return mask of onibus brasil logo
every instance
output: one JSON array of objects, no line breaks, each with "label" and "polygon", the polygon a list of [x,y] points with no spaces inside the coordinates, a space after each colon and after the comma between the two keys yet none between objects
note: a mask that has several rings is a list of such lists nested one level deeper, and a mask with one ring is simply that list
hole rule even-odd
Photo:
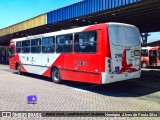
[{"label": "onibus brasil logo", "polygon": [[36,104],[37,102],[37,96],[35,95],[29,95],[28,97],[27,95],[27,100],[28,104]]}]

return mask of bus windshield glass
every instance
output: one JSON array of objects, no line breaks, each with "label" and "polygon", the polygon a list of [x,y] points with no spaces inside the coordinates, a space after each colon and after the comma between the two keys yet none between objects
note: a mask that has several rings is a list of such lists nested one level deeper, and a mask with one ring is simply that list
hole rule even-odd
[{"label": "bus windshield glass", "polygon": [[112,44],[116,46],[120,46],[127,47],[136,46],[140,44],[140,37],[139,30],[135,27],[124,26],[120,26],[110,25],[109,28],[109,37]]},{"label": "bus windshield glass", "polygon": [[14,56],[14,46],[10,46],[9,49],[9,56],[10,58]]}]

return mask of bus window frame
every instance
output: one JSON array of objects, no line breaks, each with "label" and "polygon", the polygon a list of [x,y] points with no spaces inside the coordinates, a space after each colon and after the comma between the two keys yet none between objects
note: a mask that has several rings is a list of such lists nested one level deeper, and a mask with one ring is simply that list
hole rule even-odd
[{"label": "bus window frame", "polygon": [[[25,54],[30,54],[31,53],[31,39],[26,39],[28,40],[23,40],[22,43],[22,52],[20,53]],[[23,42],[25,41],[30,41],[30,45],[28,46],[23,46]],[[23,47],[26,47],[24,48],[29,47],[30,52],[29,50],[29,52],[23,52]]]},{"label": "bus window frame", "polygon": [[[49,36],[45,37],[42,37],[41,42],[41,53],[44,54],[53,54],[57,51],[55,51],[56,47],[55,44],[56,46],[56,36]],[[50,38],[54,38],[53,42],[54,42],[52,45],[48,44],[47,46],[54,46],[54,51],[52,52],[43,52],[43,46],[45,46],[47,45],[43,45],[43,41],[46,37],[47,39]]]},{"label": "bus window frame", "polygon": [[[74,47],[73,52],[76,54],[96,54],[98,51],[98,43],[99,45],[98,38],[98,30],[91,30],[87,31],[79,32],[74,33],[74,44],[73,42],[74,46],[73,49]],[[96,41],[97,39],[96,44],[96,52],[76,52],[75,49],[75,36],[76,34],[85,33],[89,33],[90,32],[96,32]],[[94,41],[93,43],[95,43]],[[89,43],[89,42],[88,41],[88,43]],[[90,43],[91,43],[91,42],[90,41]]]},{"label": "bus window frame", "polygon": [[[22,41],[16,41],[16,53],[20,54],[21,52],[22,54]],[[21,44],[21,46],[19,47],[17,47],[17,42],[20,42]],[[17,48],[20,48],[20,52],[17,52]]]},{"label": "bus window frame", "polygon": [[[30,42],[30,53],[33,54],[38,54],[42,53],[42,39],[40,38],[34,38],[36,39],[31,39]],[[40,47],[40,52],[32,52],[32,48],[34,48],[35,47]],[[32,45],[32,44],[34,40],[40,40],[40,45]]]},{"label": "bus window frame", "polygon": [[[74,39],[74,34],[72,33],[69,33],[67,34],[56,35],[55,38],[55,53],[58,54],[69,54],[73,53],[73,51],[74,45],[73,47]],[[57,52],[57,37],[62,36],[66,36],[67,35],[71,35],[72,37],[72,41],[71,39],[72,43],[68,43],[72,45],[71,48],[72,46],[71,52]],[[65,43],[61,44],[64,45],[64,44]]]}]

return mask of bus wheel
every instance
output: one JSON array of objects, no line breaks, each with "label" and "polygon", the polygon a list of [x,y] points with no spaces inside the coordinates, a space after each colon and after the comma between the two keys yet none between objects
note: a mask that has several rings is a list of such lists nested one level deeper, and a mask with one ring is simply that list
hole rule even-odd
[{"label": "bus wheel", "polygon": [[52,78],[53,82],[58,83],[62,82],[61,81],[61,78],[59,69],[57,68],[53,68],[52,71]]},{"label": "bus wheel", "polygon": [[22,74],[21,69],[19,63],[17,66],[17,72],[20,76]]},{"label": "bus wheel", "polygon": [[148,66],[146,62],[142,62],[142,68],[147,68]]}]

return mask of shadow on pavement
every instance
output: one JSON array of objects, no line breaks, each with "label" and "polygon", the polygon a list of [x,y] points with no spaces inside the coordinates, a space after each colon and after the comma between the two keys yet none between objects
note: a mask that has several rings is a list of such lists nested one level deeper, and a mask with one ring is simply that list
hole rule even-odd
[{"label": "shadow on pavement", "polygon": [[142,70],[141,77],[141,81],[146,81],[147,82],[148,81],[152,83],[155,83],[160,84],[160,69],[159,71],[155,70],[150,70],[146,71]]},{"label": "shadow on pavement", "polygon": [[[151,71],[142,71],[142,73],[141,78],[118,82],[103,85],[99,85],[87,83],[78,82],[68,81],[63,81],[60,85],[60,87],[66,86],[74,88],[91,92],[107,96],[120,97],[139,97],[147,95],[160,91],[160,75],[159,71],[149,70]],[[51,84],[56,84],[52,82],[51,78],[49,78],[37,75],[25,73],[23,73],[24,76],[29,77],[35,78],[41,80],[48,81],[46,82],[51,82]]]},{"label": "shadow on pavement", "polygon": [[9,62],[0,62],[0,65],[9,65]]}]

